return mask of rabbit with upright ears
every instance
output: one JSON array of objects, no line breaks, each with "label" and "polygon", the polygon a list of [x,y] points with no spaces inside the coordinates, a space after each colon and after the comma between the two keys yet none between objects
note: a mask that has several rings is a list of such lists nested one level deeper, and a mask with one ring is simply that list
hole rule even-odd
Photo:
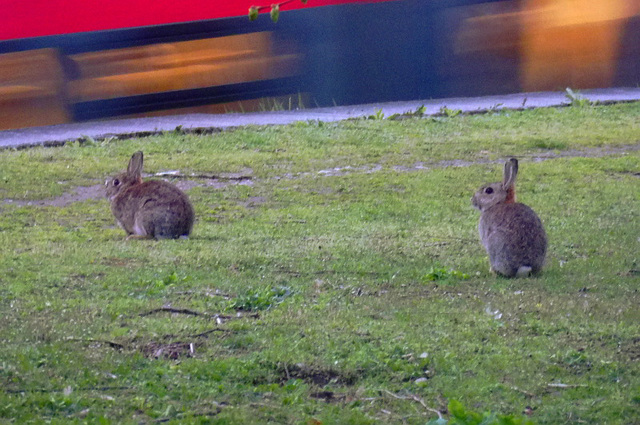
[{"label": "rabbit with upright ears", "polygon": [[181,237],[187,237],[191,232],[195,217],[194,210],[186,194],[174,185],[164,181],[142,181],[143,153],[139,151],[133,154],[130,160],[126,171],[106,181],[106,195],[110,202],[112,212],[120,226],[127,232],[128,238],[142,238],[173,239]]},{"label": "rabbit with upright ears", "polygon": [[516,202],[515,189],[515,183],[518,170],[518,159],[512,158],[505,163],[502,183],[492,183],[481,187],[472,198],[472,205],[479,210],[481,214],[478,228],[481,241],[489,256],[492,272],[508,277],[524,277],[541,272],[544,263],[547,247],[547,237],[541,221],[537,215],[531,208],[524,204]]}]

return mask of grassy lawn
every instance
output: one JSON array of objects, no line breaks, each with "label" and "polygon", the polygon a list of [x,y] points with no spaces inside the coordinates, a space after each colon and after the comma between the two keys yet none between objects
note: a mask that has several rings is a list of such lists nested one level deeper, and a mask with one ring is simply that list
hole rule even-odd
[{"label": "grassy lawn", "polygon": [[[340,123],[302,122],[288,126],[250,127],[204,136],[175,131],[154,137],[69,144],[63,147],[0,152],[0,423],[156,423],[425,424],[430,421],[465,423],[457,400],[466,410],[536,423],[640,424],[640,102],[617,105],[557,108],[450,117],[345,121]],[[500,180],[503,161],[511,155],[520,158],[519,200],[533,207],[545,223],[550,242],[547,266],[540,278],[510,280],[493,276],[477,235],[478,212],[471,208],[470,197],[482,183]],[[108,176],[122,169],[135,150],[144,150],[147,174],[176,170],[183,176],[170,179],[185,188],[195,206],[197,219],[191,239],[171,241],[126,241],[98,188]]]}]

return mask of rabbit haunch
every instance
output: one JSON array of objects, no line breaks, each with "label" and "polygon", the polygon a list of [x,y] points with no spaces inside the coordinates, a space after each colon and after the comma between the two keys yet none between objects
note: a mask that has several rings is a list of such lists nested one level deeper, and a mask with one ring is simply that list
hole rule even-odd
[{"label": "rabbit haunch", "polygon": [[515,182],[518,170],[518,161],[514,157],[505,163],[503,181],[482,186],[474,195],[472,199],[472,205],[481,211],[481,215],[478,227],[481,241],[489,256],[492,271],[508,277],[522,277],[540,272],[544,264],[547,246],[547,237],[541,221],[537,215],[531,208],[524,204],[515,202]]},{"label": "rabbit haunch", "polygon": [[127,171],[107,180],[107,196],[111,204],[111,209],[120,227],[124,229],[131,238],[153,238],[160,239],[185,237],[190,234],[195,218],[194,210],[186,194],[174,185],[164,181],[142,181],[143,153],[139,151],[133,154],[129,163]]}]

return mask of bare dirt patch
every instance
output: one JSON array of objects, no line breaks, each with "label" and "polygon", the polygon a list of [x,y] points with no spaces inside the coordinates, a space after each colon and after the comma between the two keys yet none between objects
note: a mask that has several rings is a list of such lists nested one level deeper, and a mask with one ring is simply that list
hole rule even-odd
[{"label": "bare dirt patch", "polygon": [[[1,202],[6,205],[48,207],[46,206],[61,207],[65,207],[73,203],[82,202],[89,200],[99,200],[105,198],[105,188],[103,183],[90,186],[79,186],[68,192],[58,197],[49,199],[39,200],[27,200],[5,199]],[[153,176],[171,176],[178,179],[174,184],[184,191],[190,191],[192,188],[205,186],[217,189],[222,189],[231,185],[253,185],[253,181],[251,175],[239,174],[227,174],[218,176],[196,175],[191,176],[168,173],[160,173]]]},{"label": "bare dirt patch", "polygon": [[258,207],[266,202],[266,198],[261,196],[256,196],[254,197],[250,197],[244,201],[240,201],[239,204],[244,207],[249,209]]},{"label": "bare dirt patch", "polygon": [[[380,164],[373,164],[358,166],[351,166],[349,165],[320,170],[314,174],[321,177],[339,177],[357,173],[367,174],[382,171],[386,168],[399,172],[412,172],[427,171],[431,169],[439,169],[453,167],[467,167],[475,165],[498,164],[502,163],[504,159],[480,159],[482,158],[471,161],[458,159],[437,161],[435,162],[419,161],[409,165],[395,165],[387,167]],[[635,144],[616,147],[601,147],[589,148],[581,150],[567,150],[559,151],[555,150],[522,156],[528,160],[534,162],[540,162],[553,159],[581,157],[584,158],[599,158],[607,156],[623,155],[640,150],[640,142]],[[313,174],[308,172],[294,174],[288,174],[277,179],[285,178],[292,179],[309,176]]]},{"label": "bare dirt patch", "polygon": [[81,186],[77,187],[70,192],[67,192],[60,196],[55,198],[42,200],[26,200],[4,199],[3,204],[22,206],[45,206],[64,207],[76,202],[81,202],[89,200],[97,200],[105,197],[104,184],[97,184],[99,185],[85,186]]},{"label": "bare dirt patch", "polygon": [[[216,189],[223,189],[231,185],[243,185],[250,186],[254,185],[253,170],[247,169],[237,173],[224,173],[219,175],[199,174],[182,174],[178,171],[173,171],[157,173],[149,176],[166,179],[166,177],[177,180],[174,184],[182,190],[188,191],[196,187],[212,187]],[[56,198],[41,200],[27,200],[5,199],[1,202],[7,205],[28,206],[45,206],[64,207],[76,202],[102,199],[105,195],[104,186],[99,184],[91,186],[80,186]],[[616,155],[623,155],[633,152],[640,151],[640,142],[635,144],[616,147],[598,147],[581,150],[551,151],[534,154],[527,156],[530,161],[537,162],[561,158],[571,158],[575,157],[594,158]],[[452,167],[467,167],[475,165],[498,164],[503,160],[477,159],[473,161],[454,159],[435,162],[424,162],[420,161],[410,165],[395,165],[388,168],[400,172],[413,172]],[[387,168],[380,164],[373,164],[354,167],[349,165],[316,171],[315,175],[322,177],[339,177],[357,173],[363,173],[367,174],[382,171]],[[314,173],[304,172],[276,177],[274,179],[294,179],[311,175]],[[246,207],[254,207],[266,202],[263,198],[257,197],[246,200]],[[640,177],[640,172],[632,175]]]}]

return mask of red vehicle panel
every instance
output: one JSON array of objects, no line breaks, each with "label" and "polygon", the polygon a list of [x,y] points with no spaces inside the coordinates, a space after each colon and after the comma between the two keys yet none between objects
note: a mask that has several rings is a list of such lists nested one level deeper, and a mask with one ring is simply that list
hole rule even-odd
[{"label": "red vehicle panel", "polygon": [[[273,1],[233,0],[223,1],[217,0],[122,0],[10,0],[2,6],[2,13],[0,17],[0,40],[4,40],[84,32],[196,21],[247,15],[250,6],[269,6]],[[282,6],[282,11],[350,3],[374,3],[382,0],[309,0],[306,5],[298,0]]]}]

